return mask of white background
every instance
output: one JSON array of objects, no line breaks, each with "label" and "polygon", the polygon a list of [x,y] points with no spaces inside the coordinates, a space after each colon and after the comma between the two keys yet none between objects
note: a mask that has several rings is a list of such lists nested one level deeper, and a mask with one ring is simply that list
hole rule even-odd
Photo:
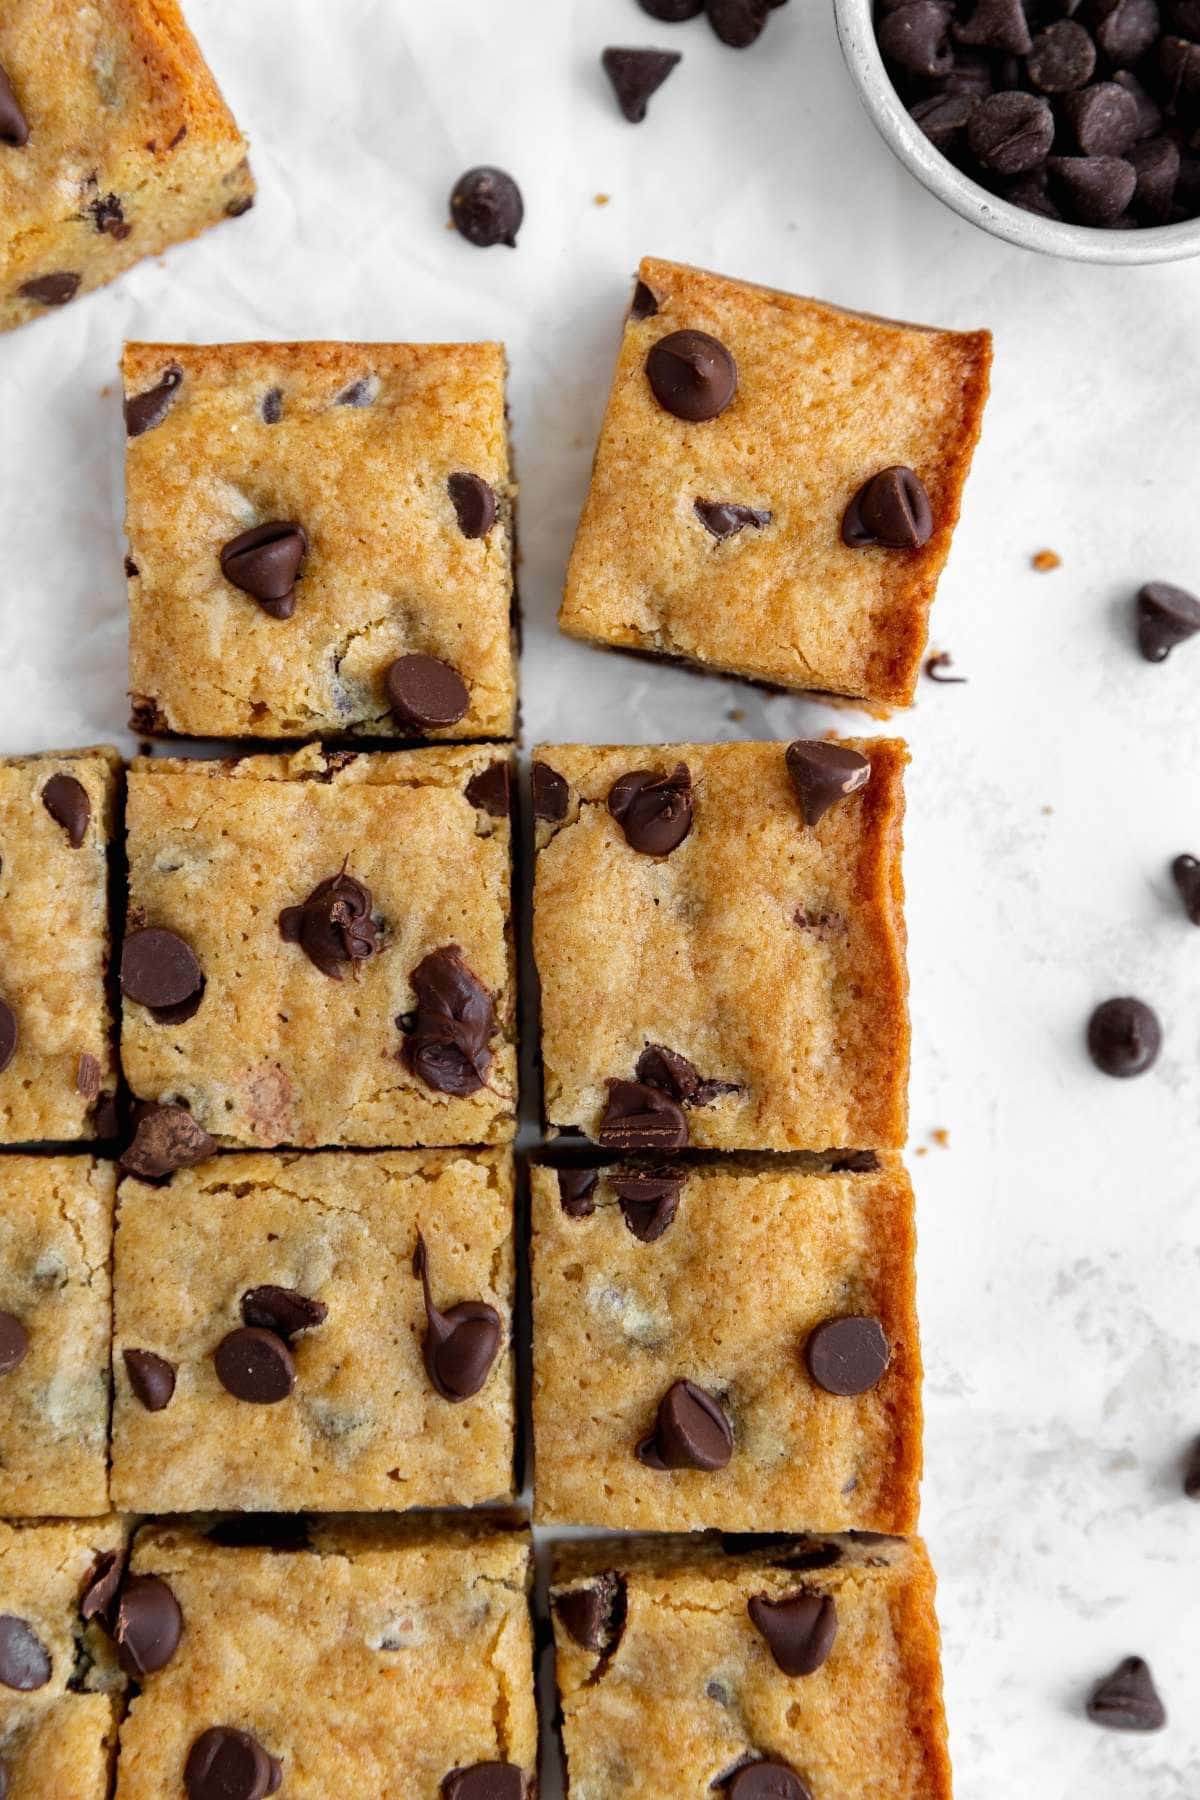
[{"label": "white background", "polygon": [[[1038,260],[961,224],[894,165],[859,109],[838,57],[827,0],[791,0],[748,53],[721,48],[703,23],[661,27],[623,0],[188,0],[188,13],[253,144],[258,208],[94,298],[0,342],[0,747],[8,751],[123,736],[125,671],[117,363],[122,337],[504,338],[509,348],[522,503],[525,737],[626,741],[876,728],[808,705],[570,645],[554,633],[554,610],[636,259],[650,251],[902,318],[996,331],[994,395],[933,629],[970,685],[923,689],[903,729],[913,742],[907,864],[915,1036],[911,1162],[920,1193],[922,1318],[930,1381],[924,1522],[940,1571],[947,1682],[960,1800],[1196,1800],[1200,1792],[1200,1507],[1180,1497],[1180,1456],[1200,1427],[1200,933],[1183,919],[1165,871],[1173,853],[1200,849],[1200,640],[1152,668],[1132,648],[1131,594],[1148,577],[1200,586],[1200,264],[1120,272]],[[1081,1051],[1081,1026],[1096,1000],[1138,992],[1162,1010],[1167,1047],[1152,1075],[1124,1085],[1095,1074]],[[516,173],[528,206],[519,248],[477,252],[445,229],[447,191],[462,168],[486,160]],[[1172,1716],[1168,1731],[1144,1741],[1097,1731],[1080,1711],[1090,1680],[1133,1650],[1151,1659]],[[619,117],[597,59],[611,42],[673,46],[685,56],[638,129]],[[1048,545],[1064,558],[1056,574],[1034,573],[1030,555]]]}]

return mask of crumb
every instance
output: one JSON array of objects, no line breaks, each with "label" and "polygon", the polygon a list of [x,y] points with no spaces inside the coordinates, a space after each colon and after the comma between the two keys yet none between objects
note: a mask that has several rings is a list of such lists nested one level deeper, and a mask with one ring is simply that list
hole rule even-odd
[{"label": "crumb", "polygon": [[1054,551],[1047,548],[1039,551],[1033,555],[1031,559],[1032,567],[1039,572],[1049,572],[1061,567],[1062,558]]},{"label": "crumb", "polygon": [[933,1143],[942,1148],[949,1148],[949,1131],[945,1128],[938,1128],[931,1131],[929,1135]]},{"label": "crumb", "polygon": [[598,207],[606,206],[610,202],[611,196],[605,193],[598,193],[594,195],[594,204]]},{"label": "crumb", "polygon": [[924,1145],[920,1145],[915,1148],[914,1154],[918,1157],[922,1157],[928,1155],[928,1148]]},{"label": "crumb", "polygon": [[99,389],[100,397],[107,398],[112,394],[113,389],[111,384],[105,384]]},{"label": "crumb", "polygon": [[924,665],[924,674],[931,680],[944,685],[966,683],[966,677],[947,674],[942,672],[954,666],[950,652],[940,651],[930,654],[926,659]]}]

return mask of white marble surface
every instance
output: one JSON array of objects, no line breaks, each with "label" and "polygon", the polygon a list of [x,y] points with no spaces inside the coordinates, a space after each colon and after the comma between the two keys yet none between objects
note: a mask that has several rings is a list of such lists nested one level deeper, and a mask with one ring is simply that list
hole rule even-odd
[{"label": "white marble surface", "polygon": [[[1196,1800],[1200,1792],[1200,1508],[1180,1497],[1179,1457],[1200,1424],[1200,936],[1181,919],[1165,870],[1174,852],[1200,849],[1200,643],[1151,668],[1131,648],[1130,593],[1150,576],[1200,586],[1200,264],[1122,273],[1040,261],[974,233],[911,183],[875,139],[841,69],[825,0],[791,0],[751,52],[723,51],[702,24],[657,27],[625,0],[252,0],[188,0],[188,11],[248,132],[262,189],[259,208],[87,302],[0,342],[2,547],[0,747],[9,750],[122,735],[125,681],[116,362],[122,337],[502,337],[509,344],[523,508],[526,738],[654,739],[795,734],[834,722],[820,708],[605,655],[558,639],[553,616],[632,267],[649,250],[897,316],[996,331],[995,394],[933,629],[970,685],[923,690],[905,729],[914,747],[907,857],[915,1031],[912,1146],[921,1207],[921,1292],[929,1384],[925,1524],[940,1570],[949,1702],[961,1800]],[[1121,1085],[1094,1074],[1081,1051],[1081,1024],[1094,1001],[1133,990],[1162,1009],[1167,1049],[1151,1076]],[[454,176],[478,160],[510,167],[528,204],[519,250],[477,253],[444,228]],[[1144,1741],[1098,1732],[1080,1714],[1089,1681],[1131,1650],[1151,1658],[1172,1715],[1168,1731]],[[636,130],[617,115],[596,59],[612,41],[678,46],[685,58]],[[1055,574],[1033,573],[1030,554],[1048,544],[1064,558]]]}]

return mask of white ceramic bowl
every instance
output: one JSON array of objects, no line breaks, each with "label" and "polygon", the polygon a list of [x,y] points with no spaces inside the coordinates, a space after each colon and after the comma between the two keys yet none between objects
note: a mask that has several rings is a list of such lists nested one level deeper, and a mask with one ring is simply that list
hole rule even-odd
[{"label": "white ceramic bowl", "polygon": [[883,63],[874,33],[873,0],[832,0],[843,53],[864,108],[897,158],[937,197],[963,217],[999,238],[1035,251],[1087,262],[1126,265],[1173,261],[1200,254],[1200,218],[1167,226],[1111,231],[1049,219],[1014,206],[990,193],[942,156],[908,114]]}]

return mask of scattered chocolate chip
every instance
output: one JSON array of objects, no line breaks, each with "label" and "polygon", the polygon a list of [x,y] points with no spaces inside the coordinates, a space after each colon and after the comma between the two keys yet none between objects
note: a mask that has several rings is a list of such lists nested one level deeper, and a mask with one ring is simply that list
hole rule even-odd
[{"label": "scattered chocolate chip", "polygon": [[123,1551],[115,1550],[99,1552],[86,1579],[79,1601],[80,1618],[87,1623],[97,1618],[107,1631],[111,1632],[115,1613],[115,1605],[125,1570],[126,1559]]},{"label": "scattered chocolate chip", "polygon": [[287,1398],[294,1390],[296,1378],[295,1364],[287,1345],[275,1332],[261,1328],[246,1327],[236,1329],[225,1336],[214,1353],[214,1364],[218,1378],[227,1391],[236,1398],[254,1404],[275,1404]]},{"label": "scattered chocolate chip", "polygon": [[469,690],[457,671],[446,662],[424,654],[409,654],[394,661],[385,674],[385,685],[389,704],[395,721],[402,729],[418,732],[433,728],[447,728],[467,714],[470,704]]},{"label": "scattered chocolate chip", "polygon": [[455,472],[447,478],[447,488],[455,511],[460,532],[467,539],[477,539],[485,537],[495,522],[497,514],[497,499],[494,489],[481,477],[467,472]]},{"label": "scattered chocolate chip", "polygon": [[[132,579],[137,577],[141,573],[132,558],[127,555],[124,558],[124,572],[127,578]],[[140,702],[134,697],[133,706],[133,715],[137,716],[139,705],[146,706],[153,709],[153,702]],[[153,723],[153,711],[150,718]]]},{"label": "scattered chocolate chip", "polygon": [[745,1764],[735,1772],[726,1785],[727,1800],[812,1800],[811,1791],[796,1773],[786,1765],[773,1760],[760,1759]]},{"label": "scattered chocolate chip", "polygon": [[298,944],[315,967],[328,977],[341,982],[344,968],[367,959],[379,950],[379,930],[373,918],[371,889],[344,869],[321,882],[302,903],[285,908],[278,917],[279,932],[285,942]]},{"label": "scattered chocolate chip", "polygon": [[134,438],[163,423],[173,403],[173,398],[183,379],[182,368],[172,364],[164,372],[157,383],[150,389],[125,399],[124,412],[127,437]]},{"label": "scattered chocolate chip", "polygon": [[661,1238],[674,1221],[680,1201],[685,1176],[681,1170],[668,1170],[656,1173],[640,1170],[627,1170],[612,1174],[611,1182],[627,1227],[636,1240],[646,1244],[654,1242]]},{"label": "scattered chocolate chip", "polygon": [[673,1151],[685,1147],[689,1140],[689,1127],[682,1108],[668,1095],[656,1088],[643,1083],[625,1080],[609,1080],[607,1105],[599,1128],[598,1140],[603,1147],[624,1152],[648,1150]]},{"label": "scattered chocolate chip", "polygon": [[694,330],[680,330],[660,339],[650,348],[645,365],[648,381],[658,403],[670,414],[687,422],[707,422],[719,416],[732,402],[737,392],[737,368],[733,357],[723,344],[709,334]]},{"label": "scattered chocolate chip", "polygon": [[637,852],[651,856],[668,856],[687,838],[693,824],[693,796],[690,772],[686,764],[679,763],[669,777],[640,769],[618,777],[608,792],[608,811],[621,826],[628,845]]},{"label": "scattered chocolate chip", "polygon": [[120,1164],[125,1172],[149,1181],[160,1180],[179,1169],[190,1167],[215,1153],[217,1143],[198,1123],[187,1109],[181,1106],[148,1103],[139,1110],[133,1141],[121,1155]]},{"label": "scattered chocolate chip", "polygon": [[591,1216],[595,1210],[594,1193],[599,1181],[599,1171],[593,1168],[563,1168],[556,1171],[561,1206],[564,1213],[569,1217],[577,1219]]},{"label": "scattered chocolate chip", "polygon": [[1175,858],[1171,866],[1172,877],[1187,915],[1194,925],[1200,926],[1200,860],[1189,854],[1182,854]]},{"label": "scattered chocolate chip", "polygon": [[469,780],[465,789],[465,795],[469,803],[492,817],[503,818],[509,816],[511,801],[511,767],[507,760],[499,760],[492,763]]},{"label": "scattered chocolate chip", "polygon": [[704,0],[637,0],[641,10],[658,21],[670,23],[684,22],[701,14],[704,9]]},{"label": "scattered chocolate chip", "polygon": [[742,1091],[737,1083],[702,1078],[689,1059],[663,1045],[649,1043],[638,1060],[635,1071],[637,1080],[662,1090],[683,1105],[705,1106],[725,1095]]},{"label": "scattered chocolate chip", "polygon": [[646,283],[638,279],[635,285],[628,316],[630,320],[639,321],[657,314],[659,310],[659,300]]},{"label": "scattered chocolate chip", "polygon": [[20,1319],[9,1311],[0,1311],[0,1376],[10,1373],[20,1366],[27,1354],[29,1343],[28,1331]]},{"label": "scattered chocolate chip", "polygon": [[428,1328],[423,1341],[423,1360],[431,1384],[441,1397],[455,1404],[477,1395],[486,1382],[500,1350],[502,1331],[500,1316],[492,1306],[479,1301],[459,1303],[442,1312],[433,1305],[428,1270],[428,1255],[423,1236],[419,1232],[411,1270],[421,1283]]},{"label": "scattered chocolate chip", "polygon": [[1128,1078],[1147,1072],[1158,1058],[1162,1041],[1161,1025],[1156,1014],[1147,1004],[1133,997],[1119,997],[1108,1000],[1097,1007],[1090,1018],[1087,1030],[1087,1046],[1093,1062],[1101,1072],[1119,1078]]},{"label": "scattered chocolate chip", "polygon": [[1097,1683],[1087,1703],[1087,1717],[1096,1723],[1114,1730],[1150,1731],[1161,1729],[1166,1723],[1166,1711],[1154,1685],[1150,1669],[1142,1658],[1134,1656],[1122,1660],[1111,1674]]},{"label": "scattered chocolate chip", "polygon": [[82,846],[91,814],[91,804],[86,789],[75,777],[58,772],[46,782],[41,795],[43,806],[55,822],[65,830],[71,847],[78,848]]},{"label": "scattered chocolate chip", "polygon": [[75,1084],[76,1092],[83,1098],[92,1102],[100,1092],[101,1070],[100,1063],[96,1056],[89,1052],[82,1052],[78,1058]]},{"label": "scattered chocolate chip", "polygon": [[534,760],[531,770],[533,810],[535,819],[551,823],[560,823],[566,816],[569,805],[569,787],[565,778],[545,762]]},{"label": "scattered chocolate chip", "polygon": [[1158,39],[1161,27],[1160,12],[1155,0],[1117,0],[1110,6],[1107,1],[1097,9],[1104,14],[1096,25],[1095,36],[1100,49],[1115,67],[1126,67],[1136,64]]},{"label": "scattered chocolate chip", "polygon": [[134,1348],[123,1350],[123,1358],[132,1391],[139,1402],[148,1412],[157,1412],[165,1409],[170,1403],[176,1386],[176,1371],[174,1365],[164,1358],[148,1350]]},{"label": "scattered chocolate chip", "polygon": [[493,999],[467,966],[458,947],[451,945],[429,953],[410,975],[418,1006],[401,1053],[403,1062],[432,1089],[462,1098],[483,1088],[493,1059],[488,1044],[496,1028]]},{"label": "scattered chocolate chip", "polygon": [[508,1762],[488,1761],[457,1769],[444,1778],[441,1789],[443,1800],[525,1800],[526,1790],[525,1778],[522,1769]]},{"label": "scattered chocolate chip", "polygon": [[178,1647],[183,1631],[183,1615],[177,1599],[167,1582],[155,1575],[137,1575],[125,1582],[117,1604],[112,1633],[121,1667],[127,1675],[139,1680],[166,1667]]},{"label": "scattered chocolate chip", "polygon": [[103,196],[98,196],[89,203],[88,210],[92,217],[95,228],[99,233],[109,235],[117,241],[123,241],[131,235],[132,227],[126,222],[121,200],[114,192]]},{"label": "scattered chocolate chip", "polygon": [[587,1586],[568,1590],[555,1596],[553,1602],[555,1612],[565,1631],[581,1648],[611,1657],[617,1647],[625,1623],[627,1603],[626,1582],[617,1571],[608,1571],[601,1574]]},{"label": "scattered chocolate chip", "polygon": [[1169,222],[1181,164],[1181,155],[1178,145],[1171,139],[1160,137],[1135,144],[1128,156],[1137,177],[1132,205],[1137,217],[1150,226]]},{"label": "scattered chocolate chip", "polygon": [[635,1454],[641,1463],[656,1470],[694,1469],[711,1472],[725,1468],[732,1457],[733,1437],[729,1421],[717,1400],[703,1388],[685,1379],[674,1382],[659,1403],[653,1432],[637,1444]]},{"label": "scattered chocolate chip", "polygon": [[524,211],[520,190],[511,176],[496,167],[480,166],[467,171],[456,184],[450,198],[451,219],[459,233],[476,247],[489,247],[500,244],[515,247],[517,235],[523,221]]},{"label": "scattered chocolate chip", "polygon": [[260,407],[261,417],[264,423],[271,425],[277,424],[283,417],[283,398],[281,389],[276,387],[267,391],[264,395]]},{"label": "scattered chocolate chip", "polygon": [[323,1302],[312,1299],[292,1289],[268,1284],[248,1290],[241,1298],[241,1314],[246,1325],[273,1332],[290,1345],[294,1336],[304,1331],[314,1329],[327,1318],[328,1308]]},{"label": "scattered chocolate chip", "polygon": [[1014,91],[991,94],[979,102],[969,122],[967,134],[970,149],[986,169],[1002,176],[1018,175],[1036,168],[1044,161],[1053,144],[1055,132],[1054,115],[1047,101],[1035,95]]},{"label": "scattered chocolate chip", "polygon": [[711,502],[698,499],[694,502],[694,510],[707,531],[720,541],[737,535],[747,527],[764,528],[772,522],[773,515],[770,511],[754,509],[736,502]]},{"label": "scattered chocolate chip", "polygon": [[221,572],[227,581],[256,600],[267,616],[283,621],[293,616],[295,608],[295,584],[308,547],[308,539],[303,527],[293,522],[273,521],[252,528],[240,534],[223,547],[220,557]]},{"label": "scattered chocolate chip", "polygon": [[1062,102],[1062,115],[1070,125],[1079,149],[1086,156],[1125,156],[1135,142],[1138,129],[1138,108],[1135,100],[1124,88],[1113,82],[1099,82],[1067,95]]},{"label": "scattered chocolate chip", "polygon": [[1087,31],[1075,20],[1067,19],[1053,23],[1035,37],[1026,64],[1026,73],[1033,87],[1046,94],[1062,94],[1084,86],[1091,80],[1096,64],[1096,47]]},{"label": "scattered chocolate chip", "polygon": [[1111,156],[1052,157],[1047,165],[1056,189],[1064,205],[1079,222],[1095,226],[1110,225],[1123,216],[1133,198],[1137,182],[1136,172],[1130,162]]},{"label": "scattered chocolate chip", "polygon": [[848,547],[859,548],[877,545],[897,549],[913,549],[923,547],[933,534],[933,518],[928,494],[921,480],[911,469],[901,466],[891,466],[877,473],[862,485],[845,510],[841,530],[842,540]]},{"label": "scattered chocolate chip", "polygon": [[978,0],[970,19],[953,26],[953,36],[958,43],[1023,56],[1030,52],[1032,41],[1024,8],[1020,0]]},{"label": "scattered chocolate chip", "polygon": [[1149,662],[1162,662],[1176,646],[1200,631],[1200,599],[1182,589],[1163,582],[1151,582],[1140,588],[1137,597],[1138,644],[1142,655]]},{"label": "scattered chocolate chip", "polygon": [[629,122],[638,123],[645,119],[648,102],[681,59],[680,53],[650,49],[610,47],[603,51],[601,61],[612,85],[622,114]]},{"label": "scattered chocolate chip", "polygon": [[1140,80],[1129,70],[1119,70],[1110,78],[1134,99],[1138,114],[1138,126],[1137,137],[1139,141],[1155,137],[1162,128],[1162,114],[1157,104]]},{"label": "scattered chocolate chip", "polygon": [[948,39],[949,7],[938,0],[909,0],[883,16],[879,22],[877,35],[881,53],[890,61],[911,75],[933,79],[948,74],[953,66],[953,53]]},{"label": "scattered chocolate chip", "polygon": [[857,1396],[874,1388],[886,1373],[891,1357],[891,1347],[882,1325],[877,1318],[852,1315],[828,1319],[814,1329],[808,1339],[805,1353],[807,1365],[813,1380],[828,1393],[842,1397]]},{"label": "scattered chocolate chip", "polygon": [[809,1676],[825,1663],[833,1647],[838,1627],[836,1603],[831,1596],[800,1592],[775,1600],[764,1594],[753,1596],[748,1603],[749,1617],[764,1639],[777,1666],[789,1677]]},{"label": "scattered chocolate chip", "polygon": [[6,1069],[11,1063],[16,1050],[18,1039],[18,1028],[15,1014],[9,1005],[0,998],[0,1072]]},{"label": "scattered chocolate chip", "polygon": [[867,757],[845,745],[818,740],[796,740],[788,746],[785,755],[787,769],[801,806],[806,825],[814,828],[834,804],[865,788],[870,778],[871,766]]},{"label": "scattered chocolate chip", "polygon": [[22,284],[19,290],[22,297],[49,307],[61,306],[70,302],[78,292],[82,278],[79,273],[65,271],[34,278]]},{"label": "scattered chocolate chip", "polygon": [[206,1729],[192,1744],[184,1768],[184,1782],[189,1800],[263,1800],[278,1789],[282,1776],[281,1766],[252,1734],[232,1727],[219,1726]]},{"label": "scattered chocolate chip", "polygon": [[176,933],[165,928],[148,927],[134,931],[126,937],[122,952],[120,974],[121,989],[127,999],[145,1006],[163,1022],[176,1022],[160,1016],[185,1006],[204,991],[204,975],[198,960],[190,945]]},{"label": "scattered chocolate chip", "polygon": [[[7,72],[0,65],[0,142],[14,148],[24,147],[29,138],[29,127]],[[701,10],[698,3],[695,10]]]},{"label": "scattered chocolate chip", "polygon": [[979,103],[978,97],[972,94],[949,92],[932,96],[918,102],[910,107],[910,115],[931,143],[945,154],[960,143]]},{"label": "scattered chocolate chip", "polygon": [[925,659],[924,672],[929,679],[941,685],[964,684],[968,678],[948,674],[943,672],[953,666],[953,659],[949,652],[932,653]]},{"label": "scattered chocolate chip", "polygon": [[1200,1500],[1200,1437],[1192,1445],[1184,1468],[1183,1489],[1186,1496],[1195,1500]]},{"label": "scattered chocolate chip", "polygon": [[355,380],[337,394],[334,399],[334,405],[342,407],[361,408],[371,405],[378,393],[380,384],[374,375],[366,375]]},{"label": "scattered chocolate chip", "polygon": [[16,1615],[0,1613],[0,1685],[16,1691],[29,1692],[38,1690],[50,1681],[52,1670],[51,1657],[28,1622]]}]

